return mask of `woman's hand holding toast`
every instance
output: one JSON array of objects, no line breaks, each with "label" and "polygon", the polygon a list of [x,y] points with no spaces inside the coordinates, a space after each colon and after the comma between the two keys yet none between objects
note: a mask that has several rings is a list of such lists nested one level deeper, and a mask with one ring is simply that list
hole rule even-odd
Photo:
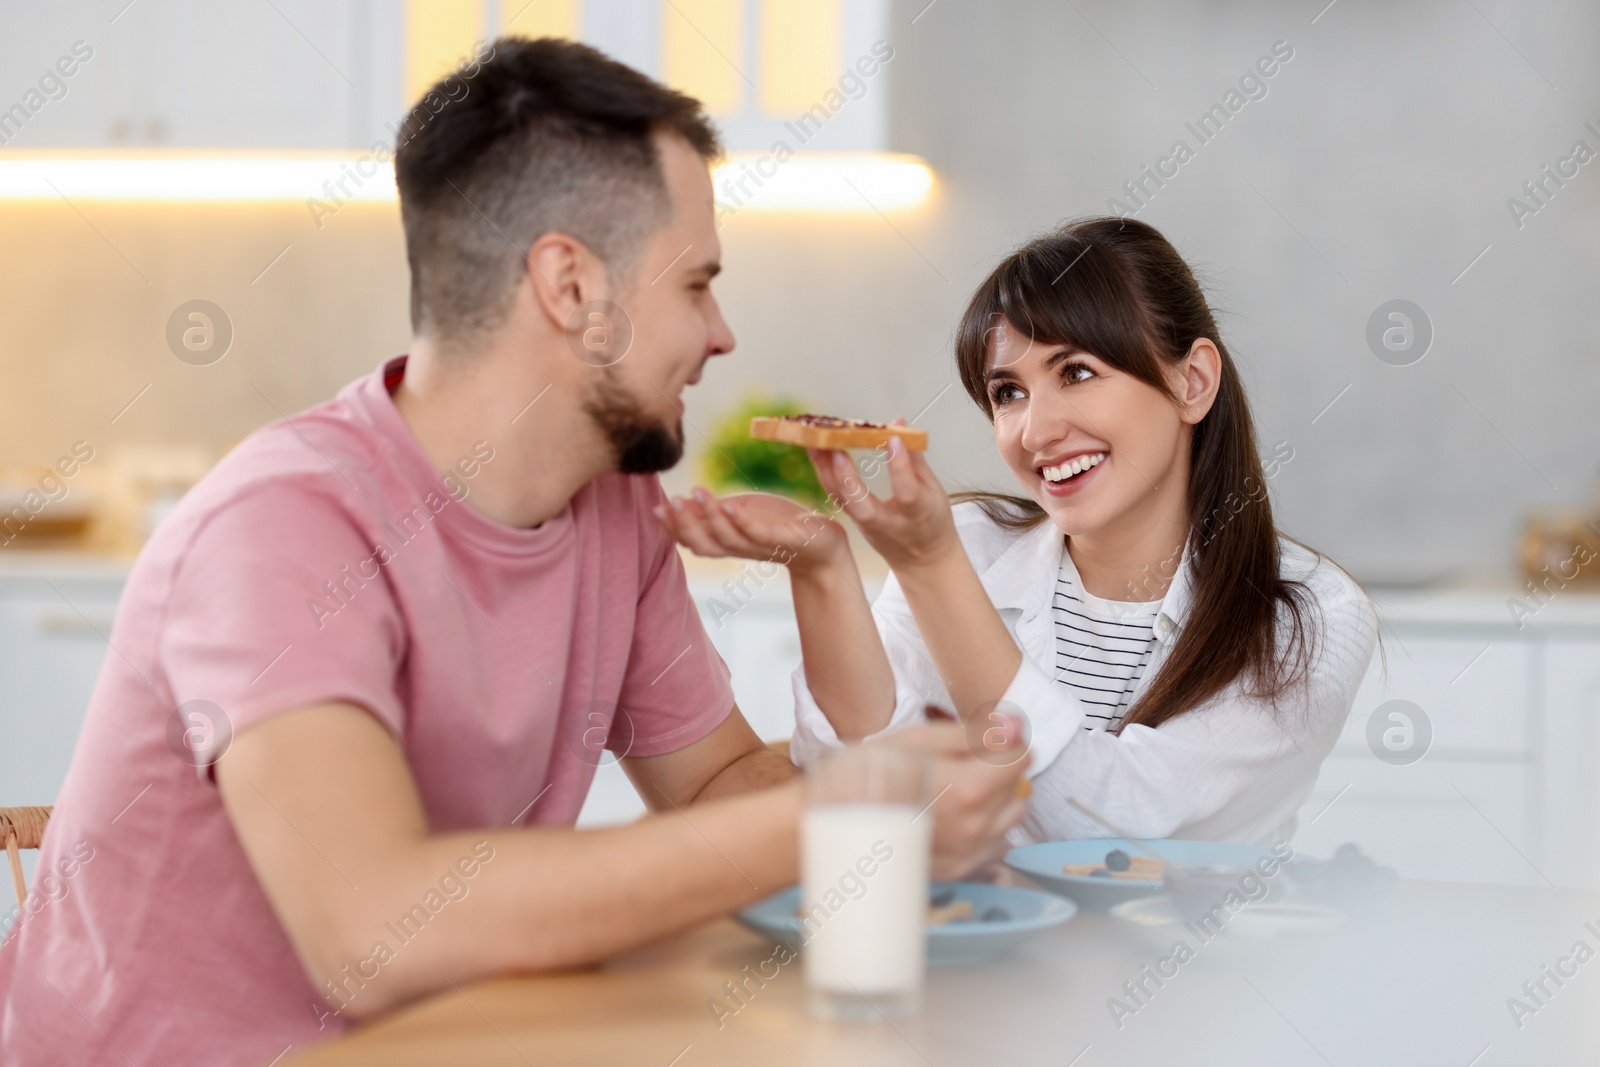
[{"label": "woman's hand holding toast", "polygon": [[892,438],[886,447],[892,495],[886,499],[871,494],[848,452],[837,450],[808,450],[819,480],[861,530],[866,539],[896,572],[942,561],[962,552],[948,497],[922,453],[909,450],[899,438]]}]

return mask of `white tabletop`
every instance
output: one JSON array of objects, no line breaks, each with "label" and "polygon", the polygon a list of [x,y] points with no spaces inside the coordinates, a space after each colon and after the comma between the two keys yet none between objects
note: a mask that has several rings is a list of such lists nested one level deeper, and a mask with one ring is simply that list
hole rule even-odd
[{"label": "white tabletop", "polygon": [[790,963],[731,1016],[709,1006],[728,1003],[725,985],[773,955],[773,944],[727,920],[711,923],[594,971],[495,980],[439,995],[288,1063],[300,1064],[647,1064],[682,1067],[716,1064],[811,1064],[921,1067],[976,1064],[1100,1067],[1111,1064],[1324,1067],[1548,1065],[1594,1063],[1600,1043],[1600,962],[1568,960],[1564,988],[1544,977],[1549,996],[1517,1026],[1506,1003],[1514,995],[1533,1005],[1521,987],[1569,955],[1578,941],[1600,950],[1600,894],[1441,883],[1404,883],[1381,908],[1291,952],[1243,964],[1189,937],[1195,956],[1117,1024],[1107,1003],[1163,954],[1102,913],[1086,912],[999,960],[931,969],[922,1014],[890,1023],[829,1025],[805,1017],[801,965]]}]

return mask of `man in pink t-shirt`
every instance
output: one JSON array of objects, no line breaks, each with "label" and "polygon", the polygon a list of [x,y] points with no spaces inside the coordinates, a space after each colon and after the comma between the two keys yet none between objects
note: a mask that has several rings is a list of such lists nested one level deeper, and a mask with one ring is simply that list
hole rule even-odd
[{"label": "man in pink t-shirt", "polygon": [[[682,456],[681,391],[734,342],[709,288],[720,259],[707,166],[718,144],[697,103],[578,44],[508,40],[435,88],[404,126],[395,162],[413,284],[414,346],[322,405],[256,432],[200,482],[154,535],[131,572],[71,770],[45,837],[35,893],[0,952],[0,1063],[258,1065],[336,1034],[351,1020],[491,973],[588,964],[743,905],[796,880],[800,799],[793,766],[761,745],[733,703],[727,672],[699,623],[676,549],[657,521],[665,499],[655,475]],[[973,758],[956,727],[912,739],[936,754],[935,871],[954,876],[994,857],[1022,810],[1013,793],[1023,761],[1002,767]],[[579,832],[572,827],[604,749],[617,755],[654,814],[630,826]]]}]

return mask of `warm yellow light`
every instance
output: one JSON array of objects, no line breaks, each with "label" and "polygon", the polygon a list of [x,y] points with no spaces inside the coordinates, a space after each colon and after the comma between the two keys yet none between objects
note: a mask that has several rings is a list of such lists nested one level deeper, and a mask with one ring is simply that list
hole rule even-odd
[{"label": "warm yellow light", "polygon": [[[214,201],[317,201],[325,211],[347,201],[394,202],[397,198],[392,165],[369,152],[302,152],[293,154],[235,153],[198,155],[158,154],[49,155],[0,152],[0,200],[137,201],[198,202]],[[773,154],[733,153],[713,174],[720,218],[739,212],[892,213],[915,209],[931,196],[933,171],[916,156],[885,153],[801,153],[780,162]]]},{"label": "warm yellow light", "polygon": [[500,0],[501,33],[533,38],[553,36],[575,39],[579,38],[579,0]]},{"label": "warm yellow light", "polygon": [[760,35],[759,96],[762,111],[784,117],[808,111],[820,101],[839,76],[842,14],[840,0],[762,0],[760,11]]},{"label": "warm yellow light", "polygon": [[743,0],[662,0],[659,15],[663,80],[701,101],[707,110],[715,114],[733,114],[741,110],[747,78],[745,74]]},{"label": "warm yellow light", "polygon": [[742,211],[771,212],[888,213],[916,208],[927,200],[933,188],[933,171],[915,155],[858,152],[826,153],[797,153],[782,162],[774,154],[734,153],[712,174],[720,218]]},{"label": "warm yellow light", "polygon": [[391,164],[368,153],[347,152],[260,155],[232,154],[212,156],[25,156],[0,153],[0,200],[217,201],[320,201],[331,207],[342,201],[394,201],[397,197]]},{"label": "warm yellow light", "polygon": [[436,82],[469,56],[484,29],[485,14],[482,0],[406,0],[406,35],[405,104],[412,104]]}]

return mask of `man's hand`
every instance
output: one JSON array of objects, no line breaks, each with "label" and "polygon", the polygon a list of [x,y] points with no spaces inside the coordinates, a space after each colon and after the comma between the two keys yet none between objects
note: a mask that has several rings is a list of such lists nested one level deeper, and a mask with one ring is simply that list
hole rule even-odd
[{"label": "man's hand", "polygon": [[933,879],[958,879],[1001,858],[1009,847],[1004,834],[1024,819],[1027,804],[1018,791],[1029,759],[1016,734],[1008,737],[1004,748],[985,750],[981,758],[969,743],[969,733],[957,723],[944,723],[898,730],[871,743],[920,749],[934,756],[931,813],[935,820],[931,870]]},{"label": "man's hand", "polygon": [[834,566],[849,553],[847,534],[840,525],[787,498],[765,493],[745,493],[719,498],[699,487],[689,499],[674,498],[669,506],[657,507],[656,516],[673,538],[704,558],[732,557],[781,563],[796,571]]}]

